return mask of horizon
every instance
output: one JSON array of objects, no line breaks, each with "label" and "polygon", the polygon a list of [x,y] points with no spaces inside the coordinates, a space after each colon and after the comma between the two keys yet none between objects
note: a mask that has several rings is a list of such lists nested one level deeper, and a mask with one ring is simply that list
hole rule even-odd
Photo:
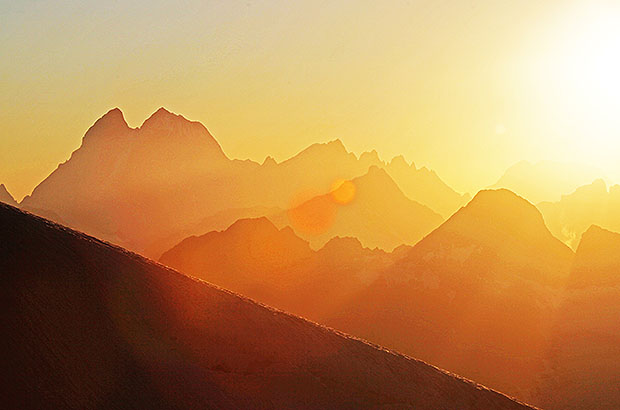
[{"label": "horizon", "polygon": [[[188,118],[181,113],[174,112],[166,107],[162,106],[156,109],[142,120],[132,124],[128,121],[125,113],[120,107],[116,106],[108,110],[103,114],[92,122],[85,130],[83,136],[80,138],[79,143],[69,154],[66,159],[59,161],[54,168],[37,182],[28,190],[21,194],[15,194],[8,184],[0,180],[0,184],[4,185],[11,196],[18,202],[31,195],[34,188],[46,179],[60,165],[70,159],[71,154],[81,146],[87,130],[94,125],[96,121],[112,111],[118,110],[130,129],[140,129],[149,118],[159,110],[163,110],[171,114],[181,117],[187,121],[192,122],[197,122],[205,127],[220,146],[227,157],[232,160],[248,160],[261,164],[268,158],[273,158],[277,164],[295,157],[308,148],[314,145],[324,145],[335,142],[341,143],[344,148],[348,153],[352,153],[359,159],[363,154],[377,152],[378,159],[388,164],[397,157],[403,157],[407,164],[412,164],[418,169],[427,169],[433,172],[438,172],[431,167],[426,165],[421,165],[413,159],[408,158],[403,154],[398,154],[391,157],[384,157],[378,149],[372,148],[366,151],[356,152],[352,150],[339,138],[335,138],[328,140],[312,142],[308,145],[300,148],[288,157],[279,158],[269,155],[263,158],[240,158],[232,156],[227,152],[218,137],[212,134],[208,126],[199,121]],[[510,165],[495,178],[492,183],[474,188],[472,191],[460,191],[460,193],[469,195],[473,198],[479,191],[487,189],[493,189],[496,182],[510,169],[521,164],[537,165],[542,164],[550,164],[576,166],[585,165],[576,162],[560,161],[544,159],[533,161],[522,159]],[[615,181],[610,179],[597,169],[593,168],[596,172],[600,172],[600,174],[589,182],[593,182],[598,179],[603,180],[608,187],[615,185]],[[443,179],[441,174],[437,176],[454,189],[447,180]]]},{"label": "horizon", "polygon": [[340,139],[356,155],[375,149],[383,159],[403,155],[418,166],[427,166],[457,191],[473,193],[496,182],[508,167],[522,160],[567,162],[600,168],[601,176],[612,182],[620,181],[620,166],[617,161],[620,121],[614,113],[620,108],[616,45],[620,37],[620,7],[606,1],[499,2],[487,0],[475,5],[465,1],[446,4],[424,1],[384,4],[339,2],[326,4],[238,2],[204,4],[190,1],[180,8],[162,1],[127,5],[86,2],[3,2],[1,52],[11,56],[0,67],[6,89],[0,100],[0,120],[4,126],[0,146],[0,180],[16,198],[23,198],[78,147],[85,130],[110,107],[121,107],[130,126],[135,127],[159,105],[206,125],[229,157],[261,162],[268,155],[281,162],[314,143]]}]

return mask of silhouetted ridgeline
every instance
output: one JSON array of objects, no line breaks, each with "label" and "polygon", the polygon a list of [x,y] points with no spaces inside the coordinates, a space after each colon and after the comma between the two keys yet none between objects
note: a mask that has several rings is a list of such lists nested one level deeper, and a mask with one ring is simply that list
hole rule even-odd
[{"label": "silhouetted ridgeline", "polygon": [[0,269],[3,285],[0,291],[4,305],[1,328],[5,346],[2,350],[1,384],[4,408],[90,408],[220,408],[227,409],[250,408],[364,408],[467,409],[522,409],[529,408],[500,394],[407,357],[378,348],[183,275],[136,255],[0,203]]}]

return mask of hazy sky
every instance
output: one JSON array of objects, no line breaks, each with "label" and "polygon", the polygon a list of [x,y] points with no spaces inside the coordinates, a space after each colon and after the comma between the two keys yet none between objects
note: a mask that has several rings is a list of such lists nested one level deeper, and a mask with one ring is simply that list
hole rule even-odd
[{"label": "hazy sky", "polygon": [[468,0],[388,1],[66,1],[0,1],[0,180],[20,199],[78,147],[85,131],[100,116],[116,105],[122,109],[130,125],[137,126],[160,105],[206,125],[231,157],[260,160],[269,154],[281,161],[312,143],[339,138],[356,153],[375,148],[385,159],[401,153],[408,159],[435,169],[444,180],[460,191],[470,191],[494,182],[508,166],[519,160],[559,159],[597,164],[612,178],[620,177],[620,79],[620,12],[613,2],[553,0],[537,1]]}]

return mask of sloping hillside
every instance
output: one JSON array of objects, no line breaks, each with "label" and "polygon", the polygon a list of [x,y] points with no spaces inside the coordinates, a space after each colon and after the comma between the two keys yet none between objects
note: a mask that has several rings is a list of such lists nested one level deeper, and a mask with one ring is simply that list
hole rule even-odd
[{"label": "sloping hillside", "polygon": [[350,338],[293,316],[270,309],[236,295],[183,275],[121,249],[23,212],[11,206],[0,204],[0,270],[3,282],[0,292],[4,305],[1,326],[4,342],[0,383],[5,408],[290,408],[379,408],[454,409],[519,409],[528,408],[500,394],[445,373],[431,366]]}]

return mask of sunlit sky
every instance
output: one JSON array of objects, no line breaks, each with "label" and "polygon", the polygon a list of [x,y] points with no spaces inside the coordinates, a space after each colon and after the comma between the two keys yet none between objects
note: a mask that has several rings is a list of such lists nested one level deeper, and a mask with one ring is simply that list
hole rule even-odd
[{"label": "sunlit sky", "polygon": [[120,106],[131,126],[137,126],[160,105],[206,125],[230,157],[262,160],[268,154],[282,161],[312,143],[340,138],[356,154],[375,148],[385,159],[402,153],[418,165],[429,166],[458,191],[471,191],[494,183],[507,167],[518,161],[548,159],[582,162],[600,167],[609,178],[620,181],[620,7],[612,2],[554,0],[536,1],[471,0],[385,1],[108,1],[0,1],[0,180],[20,199],[78,147],[85,130],[108,109]]}]

